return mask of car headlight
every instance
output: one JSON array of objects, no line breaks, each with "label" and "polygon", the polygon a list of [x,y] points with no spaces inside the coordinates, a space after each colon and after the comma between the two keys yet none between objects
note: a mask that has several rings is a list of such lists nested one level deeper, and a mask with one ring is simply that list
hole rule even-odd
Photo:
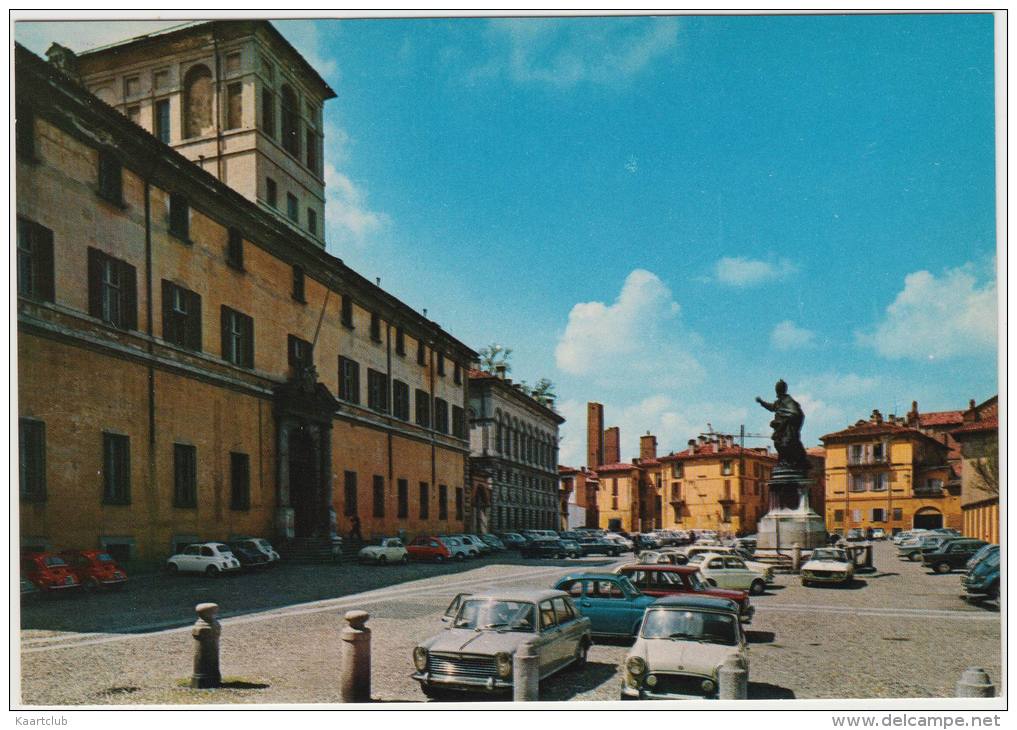
[{"label": "car headlight", "polygon": [[506,652],[498,652],[495,656],[496,666],[499,677],[506,678],[512,675],[513,668],[513,663],[512,656]]},{"label": "car headlight", "polygon": [[811,577],[812,575],[812,571],[808,571],[806,570],[801,572],[802,577]]},{"label": "car headlight", "polygon": [[629,673],[634,676],[640,676],[646,672],[646,662],[642,657],[636,656],[626,659],[626,668]]},{"label": "car headlight", "polygon": [[715,684],[711,679],[707,679],[702,682],[701,686],[702,690],[706,693],[711,693],[715,688]]},{"label": "car headlight", "polygon": [[646,677],[645,682],[648,687],[654,687],[657,683],[657,676],[651,674]]},{"label": "car headlight", "polygon": [[423,671],[426,669],[428,660],[428,650],[423,647],[419,646],[414,648],[413,653],[413,659],[415,667],[419,671]]}]

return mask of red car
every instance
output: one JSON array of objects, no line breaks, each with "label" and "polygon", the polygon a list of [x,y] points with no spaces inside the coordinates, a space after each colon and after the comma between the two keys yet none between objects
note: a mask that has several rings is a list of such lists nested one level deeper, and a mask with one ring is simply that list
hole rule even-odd
[{"label": "red car", "polygon": [[44,552],[40,553],[23,554],[21,558],[21,575],[30,581],[44,593],[53,593],[65,590],[80,588],[80,582],[63,558],[53,553]]},{"label": "red car", "polygon": [[128,579],[126,573],[109,554],[101,550],[65,550],[59,554],[66,562],[84,588],[90,591],[102,588],[114,588],[121,589],[125,587]]},{"label": "red car", "polygon": [[698,566],[692,565],[641,564],[630,564],[618,568],[616,572],[628,577],[637,588],[644,594],[658,597],[679,594],[694,594],[729,599],[737,602],[740,607],[740,615],[743,623],[750,623],[754,612],[754,607],[750,604],[748,591],[712,587],[706,583],[699,572]]},{"label": "red car", "polygon": [[419,536],[405,547],[410,558],[414,560],[426,560],[438,562],[442,562],[451,558],[451,550],[439,539],[432,536]]}]

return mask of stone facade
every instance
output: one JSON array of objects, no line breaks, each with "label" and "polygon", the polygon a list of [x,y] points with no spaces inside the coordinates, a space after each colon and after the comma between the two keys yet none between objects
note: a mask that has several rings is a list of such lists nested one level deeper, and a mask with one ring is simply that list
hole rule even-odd
[{"label": "stone facade", "polygon": [[497,375],[474,369],[469,376],[469,401],[471,469],[484,473],[490,480],[490,503],[484,522],[490,531],[504,532],[525,529],[559,529],[561,509],[558,478],[558,429],[565,419],[545,403],[530,396],[501,374]]}]

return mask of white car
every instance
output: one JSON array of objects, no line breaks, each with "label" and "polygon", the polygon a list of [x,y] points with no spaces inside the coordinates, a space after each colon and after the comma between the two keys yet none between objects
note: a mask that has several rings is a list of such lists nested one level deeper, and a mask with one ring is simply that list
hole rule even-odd
[{"label": "white car", "polygon": [[704,699],[717,698],[720,668],[732,655],[744,668],[748,668],[748,648],[739,617],[739,605],[730,599],[691,595],[677,595],[663,598],[647,607],[638,636],[623,664],[621,699]]},{"label": "white car", "polygon": [[400,538],[382,538],[378,545],[367,545],[358,552],[358,560],[382,565],[408,562],[408,553]]},{"label": "white car", "polygon": [[241,538],[232,542],[240,544],[249,549],[260,552],[268,557],[270,565],[278,562],[282,559],[279,554],[273,547],[269,541],[263,538]]},{"label": "white car", "polygon": [[475,546],[465,544],[460,538],[443,536],[438,538],[448,549],[450,554],[450,559],[459,560],[479,556],[479,551]]},{"label": "white car", "polygon": [[829,548],[816,548],[812,553],[809,560],[801,566],[800,574],[802,586],[808,586],[815,583],[833,583],[843,585],[850,585],[854,577],[854,564],[848,557],[845,549],[828,547]]},{"label": "white car", "polygon": [[694,557],[690,561],[689,565],[698,565],[700,572],[709,584],[716,587],[743,590],[747,590],[754,595],[759,595],[765,592],[767,583],[766,575],[759,571],[750,569],[742,558],[732,555],[725,555],[713,553],[705,553]]},{"label": "white car", "polygon": [[631,540],[615,533],[608,533],[603,537],[607,540],[622,546],[625,550],[629,551],[633,550],[634,545]]},{"label": "white car", "polygon": [[692,545],[683,549],[683,552],[689,560],[689,562],[695,562],[697,556],[709,553],[724,555],[730,555],[742,559],[748,568],[761,573],[765,576],[767,583],[773,582],[773,567],[767,564],[745,559],[739,550],[735,547],[721,546],[712,546]]},{"label": "white car", "polygon": [[211,542],[200,544],[193,544],[186,547],[183,552],[172,556],[167,561],[166,568],[169,573],[186,572],[204,573],[210,577],[216,577],[222,573],[239,571],[241,567],[239,560],[235,557],[227,545],[223,543]]}]

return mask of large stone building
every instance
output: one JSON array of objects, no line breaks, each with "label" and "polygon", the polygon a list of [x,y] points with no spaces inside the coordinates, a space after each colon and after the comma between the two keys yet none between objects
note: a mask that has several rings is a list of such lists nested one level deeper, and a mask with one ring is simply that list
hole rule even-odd
[{"label": "large stone building", "polygon": [[469,401],[471,469],[487,475],[490,496],[489,507],[486,517],[478,511],[477,518],[471,526],[473,530],[512,531],[522,529],[559,529],[561,525],[558,474],[559,427],[566,420],[552,408],[550,402],[533,397],[505,376],[503,366],[495,374],[475,369],[469,373]]},{"label": "large stone building", "polygon": [[[462,531],[472,500],[467,488],[466,372],[477,354],[434,323],[326,253],[319,233],[276,216],[254,190],[273,164],[304,167],[303,156],[268,148],[231,155],[233,138],[222,132],[222,174],[190,159],[142,127],[162,91],[188,79],[207,79],[203,64],[215,80],[210,88],[228,91],[234,70],[250,89],[248,73],[264,54],[275,65],[277,83],[289,83],[313,107],[330,94],[325,83],[266,24],[224,21],[188,29],[166,46],[146,38],[94,56],[107,84],[126,93],[112,98],[118,112],[67,73],[100,71],[57,48],[61,71],[18,46],[15,50],[18,369],[21,545],[26,548],[105,547],[121,558],[157,560],[185,542],[250,534],[325,546],[358,515],[364,534]],[[264,125],[245,90],[240,108],[242,129]],[[198,136],[213,147],[220,133],[201,125]],[[170,124],[190,124],[171,99]],[[212,118],[223,120],[233,107],[215,101]],[[303,204],[313,208],[320,185],[309,185]],[[136,125],[128,119],[134,101],[144,109]],[[171,127],[169,141],[192,153]],[[255,130],[251,144],[259,149],[266,135]],[[115,70],[114,58],[125,58],[123,74]],[[240,49],[239,70],[229,57]],[[313,179],[313,164],[299,174]]]}]

